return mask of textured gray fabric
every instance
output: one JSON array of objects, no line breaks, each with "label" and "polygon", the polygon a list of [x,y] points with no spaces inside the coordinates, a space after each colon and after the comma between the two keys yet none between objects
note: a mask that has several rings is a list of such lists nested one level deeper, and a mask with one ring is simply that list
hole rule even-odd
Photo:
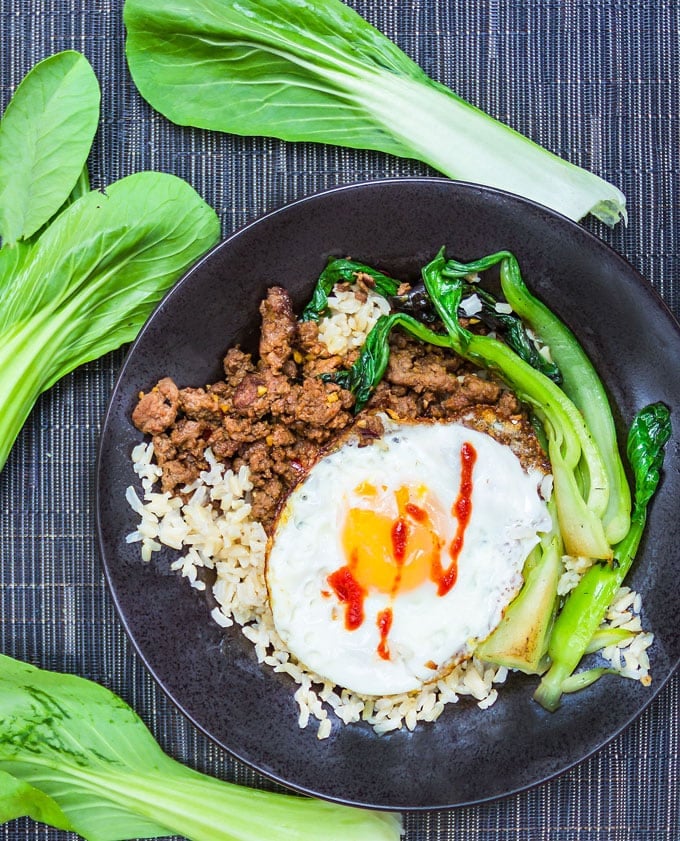
[{"label": "textured gray fabric", "polygon": [[[673,0],[349,0],[349,4],[396,41],[435,78],[552,150],[618,184],[628,197],[630,223],[611,231],[591,222],[586,223],[636,266],[658,290],[677,315],[680,307],[680,4]],[[116,352],[73,373],[41,398],[0,477],[0,651],[48,668],[78,673],[107,685],[136,707],[166,750],[189,765],[246,784],[266,787],[270,784],[214,747],[174,710],[130,650],[105,585],[95,546],[93,498],[95,456],[100,422],[124,351]],[[372,153],[216,135],[172,126],[143,103],[130,81],[123,54],[122,0],[0,0],[0,106],[4,108],[18,82],[36,61],[65,47],[83,51],[91,61],[103,86],[102,118],[90,163],[93,186],[102,186],[126,174],[148,168],[172,172],[187,179],[219,211],[225,236],[262,213],[326,187],[369,178],[427,173],[425,166]],[[554,781],[494,803],[447,812],[406,815],[407,841],[669,841],[680,838],[678,740],[680,685],[677,675],[636,722],[593,757]],[[0,839],[59,839],[70,837],[20,819],[0,828]]]}]

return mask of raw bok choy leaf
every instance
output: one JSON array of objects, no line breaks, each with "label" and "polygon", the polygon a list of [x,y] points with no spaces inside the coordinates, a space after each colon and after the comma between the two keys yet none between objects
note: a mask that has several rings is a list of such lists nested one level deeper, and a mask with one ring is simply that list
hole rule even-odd
[{"label": "raw bok choy leaf", "polygon": [[165,291],[219,238],[220,228],[216,214],[185,181],[168,174],[145,172],[123,178],[102,192],[90,190],[85,162],[99,118],[99,87],[86,58],[71,51],[50,57],[34,67],[19,86],[0,123],[0,412],[0,471],[21,428],[39,395],[76,367],[132,340]]},{"label": "raw bok choy leaf", "polygon": [[63,51],[43,60],[28,73],[15,92],[0,123],[0,240],[6,246],[30,237],[54,216],[66,201],[84,168],[98,124],[100,92],[96,76],[84,56],[74,51]]},{"label": "raw bok choy leaf", "polygon": [[157,110],[176,123],[244,135],[268,135],[291,141],[310,141],[377,150],[398,156],[418,159],[450,177],[501,188],[544,204],[575,220],[591,213],[611,226],[625,216],[625,198],[618,189],[597,176],[558,157],[478,109],[432,79],[398,47],[340,0],[241,0],[236,4],[219,0],[125,0],[124,19],[127,30],[126,52],[131,74],[142,96]]},{"label": "raw bok choy leaf", "polygon": [[4,465],[15,439],[40,394],[78,366],[132,340],[167,288],[216,241],[220,232],[216,217],[187,183],[171,175],[147,172],[132,175],[111,185],[105,194],[91,191],[62,212],[26,252],[18,270],[0,277],[3,306],[0,318],[0,465]]},{"label": "raw bok choy leaf", "polygon": [[192,841],[259,841],[273,837],[280,841],[398,841],[401,834],[401,820],[395,815],[352,808],[308,798],[250,789],[218,780],[185,767],[165,754],[136,713],[112,692],[97,684],[79,677],[42,670],[0,654],[0,822],[25,815],[61,829],[72,830],[89,841],[101,841],[180,834]]},{"label": "raw bok choy leaf", "polygon": [[5,772],[0,770],[0,824],[25,816],[29,817],[38,822],[47,824],[58,829],[67,830],[72,830],[73,826],[55,801],[38,789]]}]

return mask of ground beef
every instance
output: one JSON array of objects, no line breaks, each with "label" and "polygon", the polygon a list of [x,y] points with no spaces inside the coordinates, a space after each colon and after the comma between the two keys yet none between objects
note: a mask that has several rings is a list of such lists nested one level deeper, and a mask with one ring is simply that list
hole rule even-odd
[{"label": "ground beef", "polygon": [[166,461],[163,465],[163,474],[161,480],[161,487],[163,492],[167,491],[171,493],[194,480],[202,469],[206,466],[202,461],[198,462],[191,456],[187,453],[183,453],[181,458]]},{"label": "ground beef", "polygon": [[180,451],[189,453],[198,461],[200,461],[206,446],[206,441],[210,436],[210,428],[202,421],[191,420],[185,417],[179,420],[174,427],[170,435],[170,442],[174,447],[176,452]]},{"label": "ground beef", "polygon": [[161,466],[177,457],[177,449],[173,444],[169,435],[162,433],[153,436],[152,440],[154,449],[154,454],[156,462]]},{"label": "ground beef", "polygon": [[403,386],[419,393],[430,391],[442,394],[459,391],[459,384],[457,380],[457,373],[463,365],[463,360],[438,348],[427,349],[423,344],[405,341],[400,337],[399,346],[393,346],[386,373],[386,380],[396,386]]},{"label": "ground beef", "polygon": [[221,418],[221,414],[219,406],[219,398],[218,394],[212,391],[208,392],[201,388],[183,388],[179,394],[180,404],[180,408],[186,417],[195,420],[205,421],[214,425],[219,425]]},{"label": "ground beef", "polygon": [[[245,353],[238,347],[233,347],[228,350],[223,362],[223,366],[226,382],[217,384],[220,388],[220,393],[227,395],[229,388],[235,388],[241,381],[246,374],[254,372],[255,366],[250,355]],[[217,386],[212,386],[213,391]]]},{"label": "ground beef", "polygon": [[170,378],[164,378],[147,394],[142,394],[131,418],[139,430],[152,436],[157,463],[163,468],[162,489],[177,493],[206,467],[202,454],[209,445],[216,457],[236,470],[245,463],[249,468],[254,486],[252,496],[253,514],[270,531],[282,500],[340,434],[350,429],[368,443],[381,436],[383,429],[378,411],[398,420],[423,419],[457,420],[496,437],[515,451],[526,466],[547,467],[545,456],[516,397],[498,382],[476,372],[470,364],[445,349],[426,345],[395,330],[391,338],[391,355],[386,374],[363,411],[355,415],[353,394],[320,376],[350,366],[357,352],[345,359],[330,353],[318,336],[318,325],[312,321],[297,323],[288,292],[274,286],[261,305],[262,328],[257,361],[238,348],[230,348],[223,361],[225,379],[203,388],[178,388]]},{"label": "ground beef", "polygon": [[179,390],[171,378],[166,377],[160,380],[154,388],[147,394],[141,393],[139,401],[134,410],[132,418],[134,425],[145,434],[155,435],[163,432],[175,422],[179,406]]},{"label": "ground beef", "polygon": [[273,371],[279,371],[293,354],[293,346],[297,333],[297,322],[290,297],[286,291],[279,287],[273,287],[260,307],[260,313],[262,317],[262,327],[259,351],[261,359],[265,365]]}]

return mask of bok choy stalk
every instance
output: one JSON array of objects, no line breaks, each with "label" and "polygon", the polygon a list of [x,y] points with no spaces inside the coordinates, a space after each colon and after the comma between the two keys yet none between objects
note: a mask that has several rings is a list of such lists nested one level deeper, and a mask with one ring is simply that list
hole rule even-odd
[{"label": "bok choy stalk", "polygon": [[617,188],[594,175],[558,157],[478,109],[432,79],[398,47],[340,0],[241,0],[236,4],[219,0],[125,0],[126,58],[134,81],[143,97],[157,110],[176,123],[244,135],[268,135],[291,141],[311,141],[376,150],[422,161],[450,177],[494,186],[530,198],[577,220],[590,213],[611,226],[625,216],[625,198]]},{"label": "bok choy stalk", "polygon": [[608,541],[613,545],[623,539],[630,527],[631,494],[618,445],[616,431],[609,400],[602,381],[580,344],[566,325],[527,289],[516,258],[509,253],[501,263],[501,283],[506,298],[518,315],[529,324],[541,341],[550,348],[551,355],[563,373],[561,387],[581,412],[602,456],[610,488],[608,504],[603,516],[603,524]]},{"label": "bok choy stalk", "polygon": [[26,815],[60,829],[74,831],[89,841],[101,841],[180,834],[193,841],[260,841],[271,837],[283,841],[398,841],[401,833],[400,819],[395,815],[364,810],[296,796],[249,789],[215,779],[185,767],[164,753],[140,718],[123,701],[102,686],[79,677],[44,671],[0,654],[0,823]]},{"label": "bok choy stalk", "polygon": [[635,480],[634,503],[630,529],[624,538],[615,548],[613,561],[608,564],[596,563],[588,569],[574,590],[570,592],[555,623],[548,648],[551,665],[539,684],[534,696],[535,700],[548,710],[553,711],[558,707],[563,692],[584,686],[608,670],[597,669],[571,676],[588,649],[607,610],[630,568],[637,552],[646,522],[648,505],[659,484],[665,446],[671,434],[670,413],[665,404],[655,403],[641,410],[635,417],[628,436],[627,451]]},{"label": "bok choy stalk", "polygon": [[546,668],[546,657],[550,638],[558,606],[558,584],[564,569],[562,561],[563,545],[557,522],[553,499],[549,504],[553,521],[553,528],[541,536],[539,544],[532,550],[523,567],[523,584],[519,593],[506,609],[498,626],[476,649],[475,654],[483,660],[530,674],[541,674]]},{"label": "bok choy stalk", "polygon": [[[607,559],[611,557],[611,548],[604,533],[602,518],[608,502],[608,483],[602,459],[580,412],[555,383],[522,360],[506,345],[494,337],[474,334],[460,326],[458,308],[461,299],[463,282],[459,277],[445,275],[446,259],[441,253],[422,270],[425,286],[450,337],[452,347],[459,355],[498,374],[512,389],[519,399],[529,405],[543,425],[554,481],[555,500],[561,533],[568,554]],[[582,492],[578,478],[585,469],[588,475],[587,492]]]},{"label": "bok choy stalk", "polygon": [[98,120],[99,88],[91,68],[82,55],[69,51],[50,57],[34,67],[19,86],[0,122],[0,401],[0,471],[21,428],[39,395],[76,367],[132,340],[162,295],[219,238],[220,228],[216,214],[186,182],[169,174],[142,172],[117,181],[103,193],[91,190],[84,165]]},{"label": "bok choy stalk", "polygon": [[553,361],[542,354],[538,348],[535,341],[529,334],[524,323],[516,313],[499,311],[497,306],[500,302],[492,295],[481,287],[465,286],[465,295],[468,290],[480,300],[481,308],[476,317],[488,328],[493,331],[501,334],[504,340],[522,359],[560,385],[562,384],[562,375],[560,369]]},{"label": "bok choy stalk", "polygon": [[609,401],[603,383],[579,342],[566,325],[547,307],[529,291],[523,279],[518,261],[512,253],[503,251],[466,264],[449,259],[442,273],[448,277],[466,277],[469,273],[483,271],[500,263],[500,278],[503,294],[515,313],[530,327],[538,339],[547,347],[561,374],[560,386],[583,415],[587,426],[601,454],[609,485],[609,499],[603,518],[605,533],[610,544],[615,544],[625,536],[630,524],[631,496],[618,444],[615,426]]},{"label": "bok choy stalk", "polygon": [[[611,558],[612,550],[604,532],[602,517],[607,508],[609,487],[603,460],[580,411],[557,385],[518,356],[508,345],[489,335],[477,335],[463,328],[459,320],[458,312],[465,282],[454,272],[445,273],[447,262],[443,249],[422,271],[425,288],[446,330],[445,334],[435,332],[404,312],[382,316],[371,331],[357,361],[349,372],[335,376],[336,381],[355,392],[359,408],[364,404],[386,368],[389,355],[388,333],[397,324],[423,341],[450,348],[464,358],[498,375],[511,387],[518,398],[530,406],[543,425],[553,472],[557,512],[562,536],[567,554],[606,559]],[[587,471],[587,481],[585,492],[580,483],[582,475]]]}]

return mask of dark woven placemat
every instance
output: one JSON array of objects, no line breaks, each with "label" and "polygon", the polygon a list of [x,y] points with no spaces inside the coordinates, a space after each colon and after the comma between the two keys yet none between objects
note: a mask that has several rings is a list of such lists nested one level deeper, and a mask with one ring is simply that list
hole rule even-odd
[{"label": "dark woven placemat", "polygon": [[[438,0],[352,0],[349,4],[395,40],[434,77],[552,150],[618,184],[628,197],[630,223],[613,231],[586,223],[646,275],[677,315],[680,310],[680,8],[677,0]],[[78,673],[109,686],[134,706],[168,752],[194,767],[244,784],[267,787],[268,783],[214,747],[177,713],[137,661],[122,631],[104,583],[94,541],[94,466],[100,422],[124,351],[119,351],[66,377],[40,400],[0,477],[0,651],[47,668]],[[90,164],[94,187],[141,169],[165,170],[186,178],[219,211],[225,235],[266,211],[323,188],[370,178],[427,173],[424,166],[371,153],[215,135],[174,127],[145,106],[129,80],[123,54],[122,0],[0,0],[0,106],[5,107],[17,83],[36,61],[65,47],[83,51],[92,62],[103,88],[102,118]],[[676,675],[638,720],[597,754],[554,781],[495,803],[448,812],[406,815],[407,841],[643,841],[680,839],[678,740],[680,681]],[[71,837],[20,819],[0,828],[0,840]]]}]

